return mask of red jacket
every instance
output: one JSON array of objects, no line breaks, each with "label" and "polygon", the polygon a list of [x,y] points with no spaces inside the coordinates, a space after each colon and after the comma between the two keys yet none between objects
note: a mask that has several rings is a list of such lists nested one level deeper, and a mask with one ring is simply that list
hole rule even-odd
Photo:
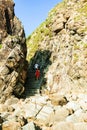
[{"label": "red jacket", "polygon": [[39,78],[40,76],[40,70],[38,68],[35,73],[36,78]]}]

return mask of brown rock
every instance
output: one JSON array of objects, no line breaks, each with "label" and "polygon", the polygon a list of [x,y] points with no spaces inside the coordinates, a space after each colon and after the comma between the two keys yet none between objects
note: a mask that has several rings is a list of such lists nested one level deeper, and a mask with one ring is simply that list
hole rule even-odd
[{"label": "brown rock", "polygon": [[9,121],[11,122],[7,122],[2,125],[2,129],[5,130],[17,130],[21,128],[20,123],[18,122],[13,122]]},{"label": "brown rock", "polygon": [[58,105],[62,106],[66,104],[67,103],[67,99],[63,96],[54,96],[56,97],[51,97],[50,99],[52,104],[54,105]]},{"label": "brown rock", "polygon": [[7,99],[13,94],[20,96],[24,91],[24,85],[27,75],[28,62],[26,60],[26,56],[27,50],[25,40],[25,35],[24,30],[21,23],[17,17],[15,16],[14,11],[14,2],[11,0],[4,0],[0,1],[0,43],[2,44],[2,48],[0,50],[0,85],[0,102],[4,102]]}]

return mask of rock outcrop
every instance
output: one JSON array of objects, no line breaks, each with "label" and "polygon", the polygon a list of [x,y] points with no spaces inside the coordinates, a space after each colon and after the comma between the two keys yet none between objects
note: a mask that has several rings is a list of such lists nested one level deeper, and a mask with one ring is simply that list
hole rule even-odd
[{"label": "rock outcrop", "polygon": [[[37,62],[39,63],[41,68],[44,73],[45,77],[47,80],[46,87],[52,92],[57,92],[61,91],[61,93],[65,93],[75,91],[82,91],[87,92],[87,65],[87,24],[86,19],[87,21],[87,15],[86,11],[87,7],[87,1],[83,0],[64,0],[64,1],[57,5],[54,9],[49,12],[49,15],[45,22],[42,23],[36,30],[27,40],[27,46],[31,46],[32,47],[27,50],[32,53],[31,57],[33,57],[31,60],[32,64],[36,63]],[[33,51],[35,47],[35,49],[36,55]],[[30,58],[30,55],[27,57]]]},{"label": "rock outcrop", "polygon": [[[0,95],[2,100],[4,98],[5,102],[0,104],[0,129],[7,130],[87,130],[87,78],[86,80],[87,72],[87,43],[86,45],[87,37],[87,24],[86,26],[87,15],[86,11],[87,7],[87,0],[65,0],[59,4],[50,12],[48,17],[45,22],[43,22],[27,40],[28,53],[27,57],[29,60],[29,65],[27,81],[25,85],[26,86],[26,90],[24,94],[24,98],[18,99],[17,97],[9,96],[13,93],[16,95],[20,95],[16,92],[22,93],[24,81],[26,76],[25,62],[27,64],[25,59],[26,55],[25,38],[23,31],[20,25],[18,20],[13,17],[12,23],[15,23],[12,29],[12,34],[8,34],[7,31],[3,37],[2,42],[2,47],[0,50],[0,54],[1,58],[0,67],[1,74],[0,80],[0,84],[2,95]],[[40,64],[41,76],[39,80],[35,80],[33,66],[36,63]],[[7,97],[11,97],[6,100]]]},{"label": "rock outcrop", "polygon": [[[43,103],[38,100],[38,104],[37,101],[36,95],[33,99],[37,106],[36,108],[40,109],[40,111],[36,115],[36,116],[32,114],[32,121],[37,123],[40,127],[41,125],[42,130],[86,130],[87,128],[87,94],[87,11],[87,1],[85,0],[64,0],[64,1],[57,5],[50,11],[48,17],[45,22],[44,22],[28,37],[27,41],[28,53],[27,57],[29,60],[30,69],[28,69],[33,71],[33,67],[36,62],[40,65],[41,74],[41,78],[38,82],[42,82],[41,87],[42,97],[40,97],[40,99],[44,98],[44,100],[46,95],[47,97],[46,102]],[[44,104],[42,109],[41,110],[39,106],[39,103]],[[37,88],[38,88],[36,82],[32,82],[35,83]],[[30,84],[32,89],[33,89],[32,84]],[[28,84],[31,83],[30,79]]]},{"label": "rock outcrop", "polygon": [[23,93],[24,89],[24,85],[27,73],[27,66],[26,55],[27,53],[26,42],[24,30],[22,25],[18,18],[15,16],[14,9],[14,2],[11,0],[0,0],[0,102],[3,102],[12,95],[19,96]]}]

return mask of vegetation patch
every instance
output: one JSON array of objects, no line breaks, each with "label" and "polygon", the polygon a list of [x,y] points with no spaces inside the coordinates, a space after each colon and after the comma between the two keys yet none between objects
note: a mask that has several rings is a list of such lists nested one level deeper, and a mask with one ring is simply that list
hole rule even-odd
[{"label": "vegetation patch", "polygon": [[0,44],[0,50],[2,48],[2,44]]},{"label": "vegetation patch", "polygon": [[68,0],[64,0],[56,6],[60,9],[64,8],[63,9],[67,7]]},{"label": "vegetation patch", "polygon": [[33,57],[35,53],[38,49],[39,44],[43,41],[46,36],[51,37],[52,37],[52,32],[50,26],[52,19],[51,21],[51,17],[47,17],[49,18],[45,20],[32,34],[28,37],[26,41],[28,50],[27,56],[27,60],[29,60]]},{"label": "vegetation patch", "polygon": [[30,60],[34,55],[35,53],[38,49],[38,44],[34,43],[32,43],[34,44],[31,43],[27,44],[28,51],[27,54],[27,60],[30,61]]},{"label": "vegetation patch", "polygon": [[51,28],[53,18],[56,14],[58,12],[58,8],[60,10],[62,7],[63,9],[66,4],[66,1],[65,1],[61,2],[61,3],[56,5],[55,8],[54,8],[49,12],[48,17],[43,23],[41,23],[39,27],[27,38],[26,42],[28,50],[27,56],[27,60],[30,60],[34,55],[36,51],[37,51],[40,44],[44,39],[44,38],[48,37],[51,38],[52,37],[52,33]]},{"label": "vegetation patch", "polygon": [[79,50],[80,48],[80,46],[76,44],[74,46],[74,50]]},{"label": "vegetation patch", "polygon": [[80,12],[82,14],[86,17],[87,17],[87,3],[85,3],[83,7],[78,10],[78,12]]},{"label": "vegetation patch", "polygon": [[74,21],[76,22],[80,20],[81,20],[82,15],[80,14],[78,14],[78,15],[74,17]]},{"label": "vegetation patch", "polygon": [[76,53],[73,55],[73,60],[75,64],[78,60],[79,58],[79,57]]},{"label": "vegetation patch", "polygon": [[82,47],[87,48],[87,43],[84,43],[84,46]]}]

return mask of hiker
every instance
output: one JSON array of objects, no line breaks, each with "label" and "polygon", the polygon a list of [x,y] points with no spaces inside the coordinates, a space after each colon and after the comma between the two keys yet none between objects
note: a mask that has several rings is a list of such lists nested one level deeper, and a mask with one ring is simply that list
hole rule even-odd
[{"label": "hiker", "polygon": [[34,66],[35,70],[39,68],[39,65],[36,63]]},{"label": "hiker", "polygon": [[36,79],[38,80],[40,77],[40,70],[38,69],[36,69],[35,74]]}]

